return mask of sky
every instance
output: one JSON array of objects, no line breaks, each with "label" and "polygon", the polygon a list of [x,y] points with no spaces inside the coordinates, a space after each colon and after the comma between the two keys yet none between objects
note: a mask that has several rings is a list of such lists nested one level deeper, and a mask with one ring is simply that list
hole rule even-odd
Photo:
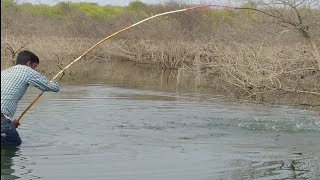
[{"label": "sky", "polygon": [[[35,4],[46,4],[53,5],[59,2],[91,2],[96,3],[100,5],[109,5],[107,4],[114,5],[127,6],[132,0],[18,0],[16,1],[22,3],[27,2]],[[189,4],[204,4],[221,3],[222,0],[180,0],[182,2],[185,2]],[[168,2],[168,0],[139,0],[142,2],[149,4],[160,3],[164,2]],[[176,1],[180,1],[178,0],[176,0]]]}]

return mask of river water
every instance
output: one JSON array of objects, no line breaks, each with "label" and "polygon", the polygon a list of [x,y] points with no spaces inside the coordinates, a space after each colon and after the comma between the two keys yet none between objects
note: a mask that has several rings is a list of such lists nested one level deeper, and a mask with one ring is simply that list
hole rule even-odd
[{"label": "river water", "polygon": [[[1,146],[1,179],[23,179],[68,180],[72,179],[79,180],[128,180],[132,179],[137,180],[167,180],[260,179],[319,179],[320,173],[320,118],[319,113],[296,107],[284,106],[273,106],[235,101],[225,97],[193,90],[181,90],[171,83],[168,77],[163,85],[160,75],[139,70],[141,76],[132,81],[129,71],[124,78],[112,73],[119,78],[110,79],[84,76],[81,83],[63,83],[60,93],[46,93],[23,118],[19,132],[23,140],[23,144],[17,148],[5,146]],[[35,89],[31,89],[20,104],[17,114],[21,112],[39,92]],[[148,77],[155,77],[153,81],[147,81]]]}]

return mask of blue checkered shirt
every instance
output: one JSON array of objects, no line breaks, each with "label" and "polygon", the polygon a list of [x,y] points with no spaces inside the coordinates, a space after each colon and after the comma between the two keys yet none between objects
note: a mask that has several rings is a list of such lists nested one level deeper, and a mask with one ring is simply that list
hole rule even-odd
[{"label": "blue checkered shirt", "polygon": [[61,89],[56,81],[51,81],[49,82],[47,78],[28,66],[22,65],[17,65],[10,68],[1,71],[1,113],[5,114],[11,118],[13,118],[18,105],[18,102],[23,96],[26,92],[29,85],[30,84],[34,86],[42,91],[50,91],[57,92]]}]

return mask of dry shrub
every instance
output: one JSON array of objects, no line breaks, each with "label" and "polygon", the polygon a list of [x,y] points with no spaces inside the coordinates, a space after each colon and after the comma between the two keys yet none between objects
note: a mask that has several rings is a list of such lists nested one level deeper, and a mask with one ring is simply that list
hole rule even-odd
[{"label": "dry shrub", "polygon": [[140,40],[139,42],[131,43],[127,41],[121,41],[117,47],[114,51],[117,56],[125,57],[126,59],[141,63],[158,64],[160,68],[167,69],[177,69],[183,67],[191,67],[192,65],[195,52],[195,45],[187,43],[183,41],[179,42],[175,41],[176,42],[166,40],[160,41],[154,41]]},{"label": "dry shrub", "polygon": [[273,91],[277,90],[290,91],[320,95],[320,71],[317,67],[316,59],[306,46],[297,45],[293,47],[289,47],[280,45],[271,45],[262,43],[258,44],[244,44],[234,43],[227,46],[224,44],[216,43],[213,45],[207,45],[207,47],[214,47],[214,50],[207,50],[204,48],[201,53],[204,61],[202,61],[203,72],[209,75],[218,76],[225,81],[234,86],[236,91],[244,93],[250,96],[255,96],[256,93]]}]

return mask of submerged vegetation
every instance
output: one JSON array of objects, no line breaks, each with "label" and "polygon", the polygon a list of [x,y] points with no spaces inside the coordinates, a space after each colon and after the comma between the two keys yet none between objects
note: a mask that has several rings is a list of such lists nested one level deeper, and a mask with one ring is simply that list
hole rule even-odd
[{"label": "submerged vegetation", "polygon": [[[208,8],[184,12],[156,18],[117,36],[103,44],[88,55],[84,61],[96,62],[107,61],[114,58],[139,63],[156,65],[160,68],[193,71],[200,75],[198,87],[215,87],[224,88],[226,92],[241,98],[246,98],[261,102],[284,103],[302,104],[316,106],[320,106],[320,57],[319,53],[320,41],[320,10],[316,0],[306,0],[296,1],[276,0],[274,4],[258,1],[243,2],[242,9],[226,9]],[[43,60],[42,70],[51,75],[76,58],[96,42],[106,36],[150,16],[167,11],[188,7],[189,5],[172,1],[160,4],[146,4],[139,1],[133,1],[127,6],[101,6],[95,3],[80,3],[60,2],[52,6],[42,4],[38,5],[27,3],[20,4],[13,0],[1,0],[1,68],[11,66],[16,54],[22,49],[30,49],[38,54]],[[59,66],[53,67],[52,61]],[[83,68],[78,65],[74,68]]]}]

